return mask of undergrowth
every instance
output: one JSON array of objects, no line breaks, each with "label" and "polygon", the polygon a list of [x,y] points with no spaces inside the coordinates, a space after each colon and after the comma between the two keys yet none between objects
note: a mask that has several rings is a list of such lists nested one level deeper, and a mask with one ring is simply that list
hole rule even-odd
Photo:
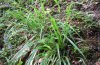
[{"label": "undergrowth", "polygon": [[[4,38],[4,47],[2,52],[3,53],[1,54],[5,56],[1,56],[6,59],[7,63],[5,64],[10,65],[23,65],[21,64],[30,65],[38,65],[36,64],[45,65],[72,65],[71,60],[73,60],[73,59],[71,55],[75,56],[74,55],[75,53],[76,57],[75,58],[80,60],[83,59],[85,59],[81,62],[85,65],[85,61],[84,60],[86,59],[82,51],[78,48],[76,40],[74,39],[74,35],[76,35],[81,38],[75,27],[69,24],[69,19],[73,18],[72,17],[72,14],[73,10],[71,9],[73,5],[73,2],[67,6],[66,11],[66,22],[62,22],[58,21],[46,10],[45,11],[44,3],[47,1],[40,1],[40,5],[41,9],[39,9],[35,6],[34,5],[30,5],[26,8],[22,3],[25,1],[21,1],[21,0],[19,1],[13,1],[13,3],[11,5],[15,6],[11,8],[12,9],[7,10],[5,14],[0,18],[1,22],[0,23],[0,31],[4,26],[6,27],[3,38]],[[58,11],[60,12],[60,8],[59,1],[55,0],[55,4],[56,3],[58,7]],[[29,0],[31,1],[26,1],[25,4],[26,5],[29,3],[33,4],[34,0]],[[4,53],[7,52],[6,54]]]}]

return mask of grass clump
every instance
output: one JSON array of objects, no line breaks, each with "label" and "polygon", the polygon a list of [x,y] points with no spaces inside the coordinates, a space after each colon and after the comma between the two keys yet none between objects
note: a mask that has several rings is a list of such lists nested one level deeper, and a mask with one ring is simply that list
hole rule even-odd
[{"label": "grass clump", "polygon": [[[8,65],[19,65],[23,64],[28,65],[34,65],[38,64],[43,65],[71,65],[71,60],[73,60],[71,55],[76,54],[80,55],[81,56],[76,56],[76,58],[81,57],[84,59],[85,59],[84,55],[78,47],[76,42],[73,37],[75,34],[78,35],[76,32],[75,28],[69,24],[68,23],[69,19],[71,15],[71,8],[72,4],[68,6],[68,9],[66,11],[66,22],[62,22],[56,21],[56,19],[52,16],[49,14],[45,14],[44,4],[42,4],[41,8],[43,9],[39,10],[35,7],[31,7],[34,8],[34,11],[31,11],[25,8],[23,8],[19,7],[18,9],[10,10],[7,11],[7,14],[11,16],[7,17],[14,22],[10,22],[11,24],[7,26],[7,29],[5,30],[4,37],[4,41],[6,48],[12,51],[9,51],[11,55],[12,54],[9,58],[7,58]],[[59,1],[58,3],[57,0],[55,0],[57,4],[58,5],[59,5]],[[15,48],[16,46],[16,50]],[[60,9],[60,6],[59,7]],[[59,11],[60,13],[60,10]],[[15,50],[12,50],[13,49]]]}]

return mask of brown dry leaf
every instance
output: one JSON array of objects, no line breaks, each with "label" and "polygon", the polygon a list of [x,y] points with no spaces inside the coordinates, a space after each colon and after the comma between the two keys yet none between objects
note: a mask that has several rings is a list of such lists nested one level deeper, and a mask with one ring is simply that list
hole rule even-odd
[{"label": "brown dry leaf", "polygon": [[100,65],[100,62],[96,62],[95,65]]},{"label": "brown dry leaf", "polygon": [[0,59],[0,65],[4,65],[2,61]]}]

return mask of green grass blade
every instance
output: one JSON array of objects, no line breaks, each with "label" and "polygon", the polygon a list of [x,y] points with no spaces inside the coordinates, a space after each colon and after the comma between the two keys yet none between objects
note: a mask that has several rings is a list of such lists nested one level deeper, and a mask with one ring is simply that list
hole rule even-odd
[{"label": "green grass blade", "polygon": [[26,62],[25,65],[32,65],[33,62],[35,57],[38,50],[36,49],[35,49],[31,52],[30,56]]},{"label": "green grass blade", "polygon": [[78,52],[84,57],[82,58],[85,58],[84,54],[82,52],[77,46],[76,44],[75,46],[75,43],[67,37],[66,37],[68,41],[72,44],[75,49],[79,51]]},{"label": "green grass blade", "polygon": [[71,65],[69,59],[66,57],[65,58],[67,62],[69,64],[67,65]]},{"label": "green grass blade", "polygon": [[63,59],[62,58],[63,65],[67,65],[65,60]]},{"label": "green grass blade", "polygon": [[27,42],[23,47],[22,49],[17,52],[11,60],[10,62],[12,63],[16,63],[21,57],[25,55],[29,52],[31,47],[34,43],[33,41],[32,43],[32,41],[34,37],[33,37],[28,41]]},{"label": "green grass blade", "polygon": [[60,53],[59,46],[60,45],[56,44],[57,50],[57,52],[59,60],[59,64],[61,65],[61,58]]}]

